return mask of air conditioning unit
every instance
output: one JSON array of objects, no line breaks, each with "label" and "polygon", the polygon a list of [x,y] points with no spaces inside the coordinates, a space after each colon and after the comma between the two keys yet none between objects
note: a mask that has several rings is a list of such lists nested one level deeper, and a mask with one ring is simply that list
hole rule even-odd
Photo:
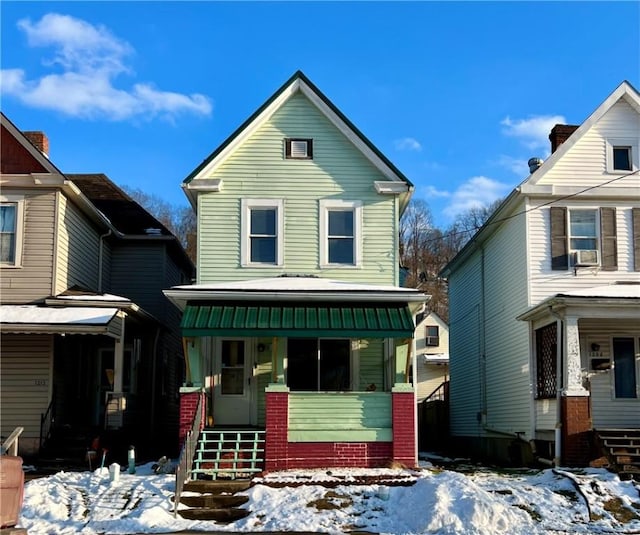
[{"label": "air conditioning unit", "polygon": [[599,266],[599,254],[598,250],[578,250],[573,254],[575,255],[574,262],[575,266]]}]

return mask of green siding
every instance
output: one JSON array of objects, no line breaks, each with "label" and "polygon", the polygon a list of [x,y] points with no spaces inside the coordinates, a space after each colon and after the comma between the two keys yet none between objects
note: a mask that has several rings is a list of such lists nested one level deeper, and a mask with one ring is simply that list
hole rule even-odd
[{"label": "green siding", "polygon": [[391,394],[383,392],[366,392],[364,393],[291,393],[289,397],[289,441],[312,442],[332,441],[347,442],[376,441],[392,441],[392,403]]},{"label": "green siding", "polygon": [[370,385],[374,384],[377,391],[384,390],[384,340],[380,339],[369,339],[360,341],[359,350],[359,390],[365,391]]},{"label": "green siding", "polygon": [[[209,178],[223,179],[222,192],[198,195],[199,226],[198,239],[199,260],[198,283],[277,276],[282,273],[315,273],[327,277],[366,283],[397,284],[397,199],[393,196],[380,195],[375,192],[374,181],[386,178],[303,95],[297,94],[285,103],[265,124],[248,138]],[[363,205],[362,268],[319,269],[319,199],[359,200]],[[240,263],[241,219],[241,198],[284,199],[284,266],[241,268]],[[287,137],[313,138],[314,160],[284,160],[283,140]]]}]

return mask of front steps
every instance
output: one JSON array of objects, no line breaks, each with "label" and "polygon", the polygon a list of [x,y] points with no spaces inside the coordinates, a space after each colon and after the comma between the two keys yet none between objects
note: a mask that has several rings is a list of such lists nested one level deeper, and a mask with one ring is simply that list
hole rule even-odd
[{"label": "front steps", "polygon": [[613,469],[622,477],[640,479],[640,429],[598,429],[596,432],[599,442]]},{"label": "front steps", "polygon": [[237,494],[248,489],[252,483],[248,480],[240,481],[208,480],[193,480],[184,484],[183,492],[196,493],[186,496],[181,494],[180,503],[188,507],[176,510],[182,518],[193,520],[208,520],[220,523],[229,523],[250,515],[250,510],[240,507],[249,501],[248,495]]},{"label": "front steps", "polygon": [[252,429],[222,429],[212,428],[201,431],[194,457],[192,472],[192,478],[197,479],[209,478],[213,480],[222,479],[249,479],[264,470],[264,455],[265,431]]}]

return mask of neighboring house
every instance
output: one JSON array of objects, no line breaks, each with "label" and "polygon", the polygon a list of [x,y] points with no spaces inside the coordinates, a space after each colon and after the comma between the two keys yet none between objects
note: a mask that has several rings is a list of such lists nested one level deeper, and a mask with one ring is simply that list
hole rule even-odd
[{"label": "neighboring house", "polygon": [[142,452],[166,449],[167,437],[175,436],[178,425],[178,388],[182,381],[183,360],[179,332],[180,313],[163,295],[162,288],[190,281],[194,269],[174,235],[103,175],[65,175],[47,158],[48,140],[42,132],[21,133],[5,115],[1,116],[0,270],[1,286],[0,328],[2,336],[0,407],[1,435],[6,436],[18,425],[26,428],[20,439],[21,455],[38,455],[43,446],[50,448],[64,435],[83,438],[87,447],[97,435],[115,456],[119,442],[136,446]]},{"label": "neighboring house", "polygon": [[434,312],[429,312],[418,316],[415,333],[416,355],[416,380],[417,402],[421,403],[449,380],[449,332],[448,325]]},{"label": "neighboring house", "polygon": [[451,399],[451,431],[462,448],[519,463],[534,456],[567,465],[582,465],[598,454],[595,440],[625,428],[629,434],[640,429],[640,206],[640,95],[625,81],[579,126],[555,125],[550,136],[552,153],[546,161],[530,159],[531,174],[511,193],[481,229],[442,272],[449,280]]},{"label": "neighboring house", "polygon": [[322,466],[379,466],[394,460],[410,465],[417,464],[415,395],[409,374],[414,354],[414,319],[428,297],[416,290],[399,287],[398,222],[414,187],[300,71],[295,74],[184,181],[183,188],[198,214],[198,284],[173,288],[165,293],[185,310],[182,326],[187,350],[187,385],[182,390],[182,440],[195,414],[195,400],[206,400],[206,422],[214,429],[251,427],[266,430],[265,469]]}]

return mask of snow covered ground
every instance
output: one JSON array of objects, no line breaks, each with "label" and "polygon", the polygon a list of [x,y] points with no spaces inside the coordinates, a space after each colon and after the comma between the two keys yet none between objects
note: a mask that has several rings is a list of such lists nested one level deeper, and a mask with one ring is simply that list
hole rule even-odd
[{"label": "snow covered ground", "polygon": [[[107,469],[75,473],[63,472],[30,481],[25,486],[25,498],[19,524],[32,535],[164,533],[185,530],[246,532],[275,531],[300,531],[334,533],[357,531],[396,534],[507,534],[511,535],[640,533],[640,482],[624,481],[603,469],[568,470],[562,469],[498,471],[471,465],[456,465],[455,470],[439,468],[430,462],[423,462],[420,470],[348,469],[289,471],[269,474],[246,492],[251,500],[244,506],[253,512],[247,517],[231,524],[175,519],[173,513],[174,475],[154,475],[150,464],[138,467],[135,476],[122,473],[117,481],[111,481]],[[388,486],[369,480],[370,476],[394,478],[396,482],[415,483],[410,486]]]}]

